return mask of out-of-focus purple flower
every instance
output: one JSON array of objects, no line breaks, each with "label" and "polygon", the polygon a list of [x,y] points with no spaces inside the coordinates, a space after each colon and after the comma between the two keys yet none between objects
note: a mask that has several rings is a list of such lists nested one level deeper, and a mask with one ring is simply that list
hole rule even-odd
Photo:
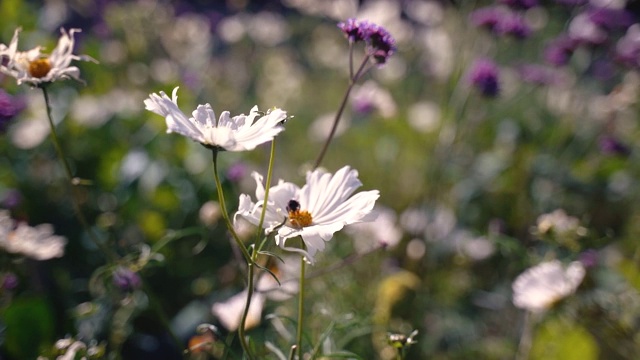
[{"label": "out-of-focus purple flower", "polygon": [[599,140],[599,146],[601,151],[606,154],[611,155],[624,156],[628,156],[631,152],[630,148],[614,137],[609,135],[602,135]]},{"label": "out-of-focus purple flower", "polygon": [[582,252],[579,256],[579,261],[582,263],[585,268],[590,268],[595,267],[598,263],[599,258],[598,253],[596,250],[592,249],[588,249],[588,250]]},{"label": "out-of-focus purple flower", "polygon": [[567,6],[579,6],[584,5],[589,1],[587,0],[555,0],[556,3]]},{"label": "out-of-focus purple flower", "polygon": [[11,209],[17,207],[22,201],[22,196],[20,192],[16,189],[7,189],[2,195],[2,199],[0,202],[1,206],[6,209]]},{"label": "out-of-focus purple flower", "polygon": [[590,72],[595,79],[605,81],[612,79],[616,75],[616,70],[614,65],[611,61],[604,59],[600,59],[593,61],[590,67]]},{"label": "out-of-focus purple flower", "polygon": [[12,272],[8,272],[3,274],[2,281],[2,289],[7,290],[12,290],[16,288],[19,284],[19,280],[17,276]]},{"label": "out-of-focus purple flower", "polygon": [[497,24],[496,28],[496,32],[500,34],[512,36],[519,39],[523,39],[528,37],[531,33],[531,29],[522,16],[515,14],[510,15],[512,16],[506,16]]},{"label": "out-of-focus purple flower", "polygon": [[112,278],[114,285],[124,292],[130,292],[139,288],[140,288],[142,281],[138,274],[125,267],[118,267],[113,273],[113,278]]},{"label": "out-of-focus purple flower", "polygon": [[367,54],[372,57],[377,64],[384,64],[388,59],[396,50],[396,45],[395,40],[386,29],[376,24],[366,21],[361,21],[351,18],[344,22],[339,23],[338,26],[343,32],[350,42],[364,41],[367,45]]},{"label": "out-of-focus purple flower", "polygon": [[577,47],[578,43],[576,40],[568,36],[560,36],[549,43],[546,47],[544,51],[544,57],[545,61],[553,65],[558,66],[562,66],[567,64]]},{"label": "out-of-focus purple flower", "polygon": [[474,11],[470,14],[469,19],[474,26],[481,27],[485,28],[493,32],[497,32],[497,27],[498,25],[506,15],[506,12],[504,8],[493,6],[489,6],[478,9]]},{"label": "out-of-focus purple flower", "polygon": [[20,99],[7,94],[4,90],[0,89],[0,133],[4,132],[13,118],[23,110],[25,106],[24,102]]},{"label": "out-of-focus purple flower", "polygon": [[361,25],[366,22],[361,22],[354,18],[348,18],[345,22],[341,22],[337,25],[343,32],[350,42],[355,42],[362,41],[366,38]]},{"label": "out-of-focus purple flower", "polygon": [[615,50],[617,60],[625,65],[636,69],[640,68],[640,24],[634,24],[628,29],[626,34],[618,40]]},{"label": "out-of-focus purple flower", "polygon": [[517,71],[520,77],[524,82],[537,85],[555,85],[563,81],[563,74],[557,70],[544,65],[536,64],[523,64],[518,67]]},{"label": "out-of-focus purple flower", "polygon": [[582,13],[575,16],[570,22],[568,30],[569,35],[575,42],[593,45],[599,45],[605,42],[608,38],[608,34],[603,27],[592,21],[587,13]]},{"label": "out-of-focus purple flower", "polygon": [[634,23],[634,16],[629,12],[624,9],[597,7],[593,7],[588,10],[587,13],[589,20],[595,24],[609,30],[620,29],[624,29],[630,26]]},{"label": "out-of-focus purple flower", "polygon": [[229,181],[234,182],[238,182],[245,178],[247,173],[247,167],[245,163],[241,162],[236,162],[229,167],[226,173],[226,177]]},{"label": "out-of-focus purple flower", "polygon": [[500,0],[499,2],[508,6],[511,8],[516,9],[528,9],[534,7],[538,5],[538,0]]},{"label": "out-of-focus purple flower", "polygon": [[492,60],[485,58],[482,58],[475,60],[468,72],[468,81],[481,92],[484,96],[491,97],[497,96],[499,92],[499,70],[497,65]]}]

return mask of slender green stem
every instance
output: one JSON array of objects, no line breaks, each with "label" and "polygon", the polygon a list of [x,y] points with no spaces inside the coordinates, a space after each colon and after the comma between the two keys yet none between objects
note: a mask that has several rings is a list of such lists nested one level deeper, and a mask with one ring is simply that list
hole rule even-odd
[{"label": "slender green stem", "polygon": [[[255,270],[255,263],[257,260],[259,250],[254,247],[251,257],[251,261],[248,263],[247,286],[247,297],[240,324],[238,330],[239,337],[242,339],[244,338],[246,319],[248,315],[255,286],[254,284]],[[255,245],[260,241],[263,233],[262,226],[263,226],[266,213],[268,198],[272,176],[272,172],[275,155],[275,140],[273,140],[271,146],[270,158],[266,182],[265,186],[264,203],[261,213]],[[254,358],[250,352],[246,346],[245,350],[246,356],[250,359]]]},{"label": "slender green stem", "polygon": [[303,255],[301,258],[300,268],[299,291],[298,309],[297,330],[296,343],[297,349],[298,359],[302,359],[302,349],[303,326],[304,312],[304,294],[305,276],[305,272],[306,262]]},{"label": "slender green stem", "polygon": [[228,229],[234,240],[238,246],[248,264],[251,262],[251,257],[246,247],[237,234],[230,220],[226,206],[222,184],[219,177],[218,172],[217,159],[218,149],[212,149],[213,157],[214,175],[218,196],[218,198],[223,218]]},{"label": "slender green stem", "polygon": [[533,315],[531,312],[527,311],[525,315],[522,334],[520,340],[515,360],[525,360],[529,358],[529,353],[531,348],[532,342],[532,335],[535,319],[533,319]]},{"label": "slender green stem", "polygon": [[72,205],[76,216],[81,225],[92,241],[108,258],[112,262],[117,261],[117,254],[102,242],[98,238],[89,225],[80,207],[80,205],[76,197],[75,186],[79,185],[83,182],[79,179],[74,177],[72,173],[71,168],[63,152],[56,130],[51,111],[50,101],[46,86],[41,87],[43,93],[46,107],[47,117],[51,132],[52,141],[58,157],[63,165],[64,170],[70,185],[71,199]]},{"label": "slender green stem", "polygon": [[364,59],[355,75],[350,78],[349,84],[343,98],[339,108],[337,112],[329,135],[315,163],[313,168],[315,169],[319,167],[323,159],[334,136],[343,113],[346,107],[349,97],[351,91],[359,78],[366,72],[365,70],[366,66],[369,62],[369,54]]}]

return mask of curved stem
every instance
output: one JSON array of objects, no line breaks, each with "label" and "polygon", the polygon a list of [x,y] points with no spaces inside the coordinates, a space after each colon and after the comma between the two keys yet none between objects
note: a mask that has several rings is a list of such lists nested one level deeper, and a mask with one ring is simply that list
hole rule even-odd
[{"label": "curved stem", "polygon": [[76,197],[76,193],[74,187],[83,183],[80,179],[74,177],[69,164],[65,157],[57,135],[51,111],[50,101],[46,86],[41,87],[43,93],[46,107],[47,117],[51,132],[52,141],[58,157],[62,163],[68,180],[69,180],[72,203],[76,217],[85,231],[88,235],[93,243],[105,254],[111,262],[117,261],[117,255],[110,248],[100,241],[89,225],[81,209]]},{"label": "curved stem", "polygon": [[217,148],[212,150],[213,155],[214,177],[218,194],[218,198],[223,218],[228,229],[232,236],[242,253],[247,263],[251,263],[251,258],[246,247],[237,234],[229,218],[228,212],[226,207],[224,195],[221,182],[218,174],[217,157],[218,152]]},{"label": "curved stem", "polygon": [[305,270],[306,262],[303,255],[301,257],[300,272],[299,287],[298,310],[297,329],[296,344],[296,348],[298,359],[302,359],[302,349],[301,351],[302,343],[303,326],[304,304],[304,294],[305,274]]},{"label": "curved stem", "polygon": [[[313,168],[315,169],[319,167],[323,159],[334,136],[343,113],[346,107],[347,102],[349,98],[350,93],[357,81],[365,72],[365,66],[368,64],[370,56],[368,55],[364,57],[364,58],[356,74],[351,77],[348,86],[336,115],[329,135],[315,163]],[[351,62],[351,56],[350,59]]]},{"label": "curved stem", "polygon": [[[239,323],[238,333],[242,343],[245,336],[245,329],[246,319],[248,315],[255,286],[254,284],[255,270],[255,263],[257,260],[258,253],[260,249],[256,249],[254,244],[254,247],[248,267],[247,282],[247,297],[240,324]],[[275,140],[273,140],[271,146],[270,158],[269,163],[267,178],[265,186],[264,204],[261,213],[260,220],[258,226],[258,232],[255,245],[259,242],[263,232],[262,227],[264,223],[264,218],[265,218],[269,192],[272,175],[272,170],[275,156]],[[243,344],[246,356],[250,359],[253,358],[247,345]]]},{"label": "curved stem", "polygon": [[524,319],[523,330],[518,347],[517,352],[515,359],[518,360],[525,360],[529,358],[529,353],[531,348],[532,342],[532,335],[534,323],[533,315],[531,312],[527,311]]}]

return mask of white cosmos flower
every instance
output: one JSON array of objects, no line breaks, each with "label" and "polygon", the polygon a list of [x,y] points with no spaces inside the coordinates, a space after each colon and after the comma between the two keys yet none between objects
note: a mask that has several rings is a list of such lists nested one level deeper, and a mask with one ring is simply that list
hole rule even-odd
[{"label": "white cosmos flower", "polygon": [[77,55],[73,54],[73,50],[75,42],[74,33],[82,31],[79,29],[71,29],[67,32],[65,29],[61,29],[61,36],[57,45],[50,54],[41,53],[42,47],[38,46],[28,51],[18,51],[18,37],[21,30],[19,27],[15,31],[12,39],[8,47],[4,44],[0,44],[0,72],[16,78],[18,84],[27,83],[34,85],[51,82],[61,79],[66,79],[71,78],[81,82],[79,69],[75,66],[71,66],[72,61],[77,60],[98,62],[87,55]]},{"label": "white cosmos flower", "polygon": [[31,227],[23,223],[17,224],[15,220],[11,219],[7,211],[0,211],[0,248],[10,253],[17,253],[38,260],[45,260],[63,256],[66,240],[64,237],[53,235],[53,227],[49,224],[42,224],[35,227]]},{"label": "white cosmos flower", "polygon": [[[332,238],[334,233],[342,229],[345,225],[372,220],[371,212],[380,193],[376,190],[361,192],[351,196],[362,184],[359,180],[357,171],[345,165],[333,175],[317,169],[307,173],[306,184],[301,188],[292,183],[281,181],[270,189],[264,224],[267,234],[284,223],[277,231],[275,238],[277,245],[286,250],[301,253],[309,263],[313,263],[316,252],[324,249],[324,243]],[[257,184],[256,193],[257,203],[253,202],[249,195],[241,194],[239,200],[239,208],[234,217],[240,215],[257,226],[264,203],[264,192],[263,178],[260,174],[252,173]],[[286,245],[287,240],[299,236],[303,239],[305,248],[290,247]]]},{"label": "white cosmos flower", "polygon": [[574,293],[582,281],[585,275],[585,269],[581,262],[575,261],[569,264],[566,269],[557,259],[539,264],[533,267],[528,269],[518,276],[512,285],[513,295],[513,302],[516,307],[535,312],[540,312],[549,308],[558,301]]},{"label": "white cosmos flower", "polygon": [[155,93],[151,94],[144,102],[148,110],[165,117],[167,125],[167,133],[176,132],[209,147],[218,147],[230,151],[240,151],[251,150],[259,145],[270,141],[285,128],[281,125],[287,118],[286,112],[277,108],[269,111],[265,114],[258,111],[258,107],[254,106],[251,110],[249,115],[242,115],[231,117],[229,111],[223,111],[217,120],[214,112],[210,104],[200,105],[193,112],[191,117],[187,117],[179,108],[177,104],[177,94],[178,86],[173,91],[171,99],[162,90],[159,95]]}]

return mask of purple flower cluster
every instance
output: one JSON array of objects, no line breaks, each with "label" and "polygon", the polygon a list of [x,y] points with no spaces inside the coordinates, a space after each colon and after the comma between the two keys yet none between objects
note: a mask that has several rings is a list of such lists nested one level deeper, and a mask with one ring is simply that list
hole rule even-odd
[{"label": "purple flower cluster", "polygon": [[517,9],[522,9],[524,10],[532,8],[537,6],[538,4],[538,0],[500,0],[499,2],[510,7],[510,8]]},{"label": "purple flower cluster", "polygon": [[627,156],[631,153],[631,149],[626,145],[619,140],[612,136],[608,135],[602,135],[599,140],[599,146],[601,151],[605,154],[624,157]]},{"label": "purple flower cluster", "polygon": [[470,69],[467,76],[470,83],[478,89],[484,96],[491,97],[497,96],[499,92],[499,70],[497,65],[492,60],[485,58],[482,58],[475,60]]},{"label": "purple flower cluster", "polygon": [[23,101],[12,96],[6,93],[4,90],[0,89],[0,133],[4,132],[13,118],[24,109],[25,105]]},{"label": "purple flower cluster", "polygon": [[487,7],[481,8],[471,13],[470,18],[471,23],[476,26],[485,28],[497,35],[502,36],[512,36],[518,39],[524,39],[530,36],[532,30],[523,17],[523,16],[506,8],[497,6],[491,6]]},{"label": "purple flower cluster", "polygon": [[394,54],[396,50],[396,45],[395,40],[386,29],[376,24],[366,21],[361,21],[351,18],[346,21],[339,23],[338,26],[349,40],[353,43],[361,41],[365,42],[367,50],[367,54],[372,57],[377,64],[384,64],[390,56]]},{"label": "purple flower cluster", "polygon": [[121,290],[125,292],[130,292],[137,289],[141,286],[142,282],[140,276],[136,273],[127,268],[123,267],[119,267],[113,272],[113,276],[112,280],[114,285]]}]

